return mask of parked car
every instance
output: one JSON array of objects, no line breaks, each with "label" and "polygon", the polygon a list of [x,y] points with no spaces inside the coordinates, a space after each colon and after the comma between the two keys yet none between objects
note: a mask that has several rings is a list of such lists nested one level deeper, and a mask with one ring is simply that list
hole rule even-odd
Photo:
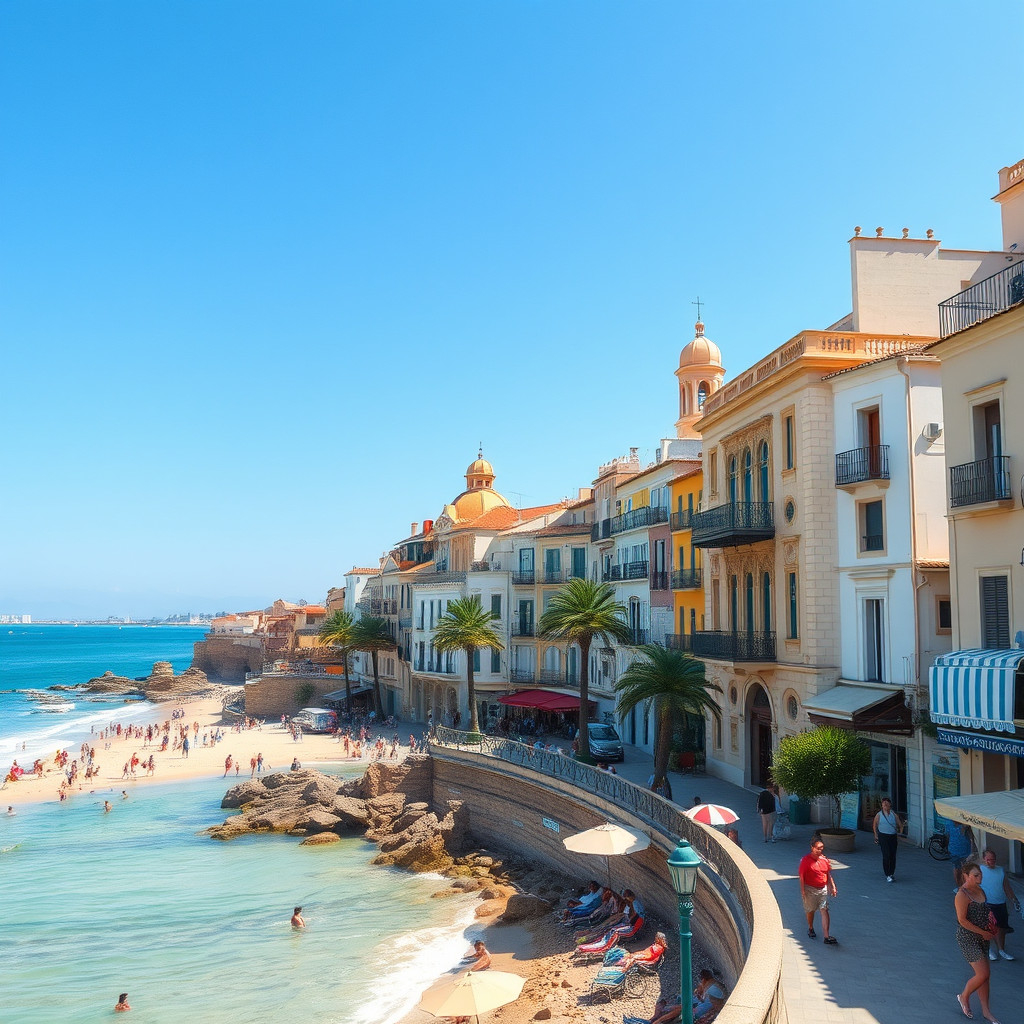
[{"label": "parked car", "polygon": [[591,755],[597,760],[607,762],[616,761],[620,762],[624,761],[624,752],[622,742],[614,727],[603,723],[593,722],[587,724]]}]

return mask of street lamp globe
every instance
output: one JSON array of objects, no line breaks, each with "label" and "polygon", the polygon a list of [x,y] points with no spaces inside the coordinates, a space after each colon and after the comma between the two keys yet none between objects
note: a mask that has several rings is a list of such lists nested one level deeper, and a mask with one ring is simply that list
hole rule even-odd
[{"label": "street lamp globe", "polygon": [[675,849],[669,857],[667,863],[673,887],[679,897],[689,897],[693,895],[696,889],[701,859],[686,839],[680,839]]}]

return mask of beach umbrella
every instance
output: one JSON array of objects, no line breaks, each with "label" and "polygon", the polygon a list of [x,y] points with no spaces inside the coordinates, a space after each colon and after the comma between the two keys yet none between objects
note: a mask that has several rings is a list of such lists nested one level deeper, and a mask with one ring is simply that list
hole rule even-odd
[{"label": "beach umbrella", "polygon": [[456,976],[445,976],[427,989],[421,997],[419,1008],[436,1016],[454,1017],[480,1014],[517,1000],[527,979],[515,974],[490,970],[470,971]]},{"label": "beach umbrella", "polygon": [[605,858],[610,887],[611,880],[610,861],[611,856],[627,855],[647,849],[651,843],[649,837],[610,822],[598,826],[568,837],[562,841],[566,849],[572,852],[602,856]]},{"label": "beach umbrella", "polygon": [[706,825],[713,826],[729,825],[737,821],[740,817],[734,811],[725,806],[713,804],[699,804],[683,811],[685,815],[693,820]]}]

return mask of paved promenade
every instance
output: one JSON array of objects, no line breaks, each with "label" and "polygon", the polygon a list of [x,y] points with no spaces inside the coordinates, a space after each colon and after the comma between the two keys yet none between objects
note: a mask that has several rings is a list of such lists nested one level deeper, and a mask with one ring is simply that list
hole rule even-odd
[{"label": "paved promenade", "polygon": [[[765,845],[755,804],[757,794],[710,776],[669,774],[675,801],[687,808],[698,794],[703,802],[725,804],[741,816],[737,826],[744,849],[765,875],[779,904],[786,935],[783,963],[784,994],[791,1024],[936,1024],[964,1019],[954,999],[972,972],[956,946],[951,863],[934,861],[926,852],[901,841],[895,882],[889,885],[882,874],[880,854],[869,832],[858,832],[855,852],[832,859],[839,894],[832,907],[832,931],[840,945],[824,946],[818,925],[818,940],[807,939],[796,871],[800,857],[807,852],[815,825],[793,826],[791,840]],[[1020,959],[992,963],[991,1008],[1001,1024],[1024,1023],[1024,926],[1011,907],[1011,923],[1018,931],[1007,938],[1007,949]],[[625,746],[626,763],[614,767],[624,778],[646,785],[652,766],[652,756],[637,748]],[[972,1004],[977,1022],[982,1020],[976,996]],[[699,933],[700,921],[694,918],[694,931]]]}]

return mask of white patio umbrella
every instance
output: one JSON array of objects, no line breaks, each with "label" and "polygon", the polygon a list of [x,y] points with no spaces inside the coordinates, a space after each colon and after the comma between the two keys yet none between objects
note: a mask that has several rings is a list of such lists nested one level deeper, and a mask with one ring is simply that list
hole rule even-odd
[{"label": "white patio umbrella", "polygon": [[650,842],[649,837],[610,822],[600,825],[563,839],[563,844],[568,851],[605,857],[610,887],[611,877],[609,857],[630,854],[649,848]]},{"label": "white patio umbrella", "polygon": [[721,805],[711,804],[699,804],[683,811],[685,815],[693,820],[706,825],[712,826],[729,825],[739,820],[739,815],[729,808]]},{"label": "white patio umbrella", "polygon": [[422,995],[419,1007],[435,1016],[454,1017],[480,1014],[514,1001],[519,997],[526,979],[513,973],[494,971],[490,969],[453,976],[447,976],[434,983]]}]

